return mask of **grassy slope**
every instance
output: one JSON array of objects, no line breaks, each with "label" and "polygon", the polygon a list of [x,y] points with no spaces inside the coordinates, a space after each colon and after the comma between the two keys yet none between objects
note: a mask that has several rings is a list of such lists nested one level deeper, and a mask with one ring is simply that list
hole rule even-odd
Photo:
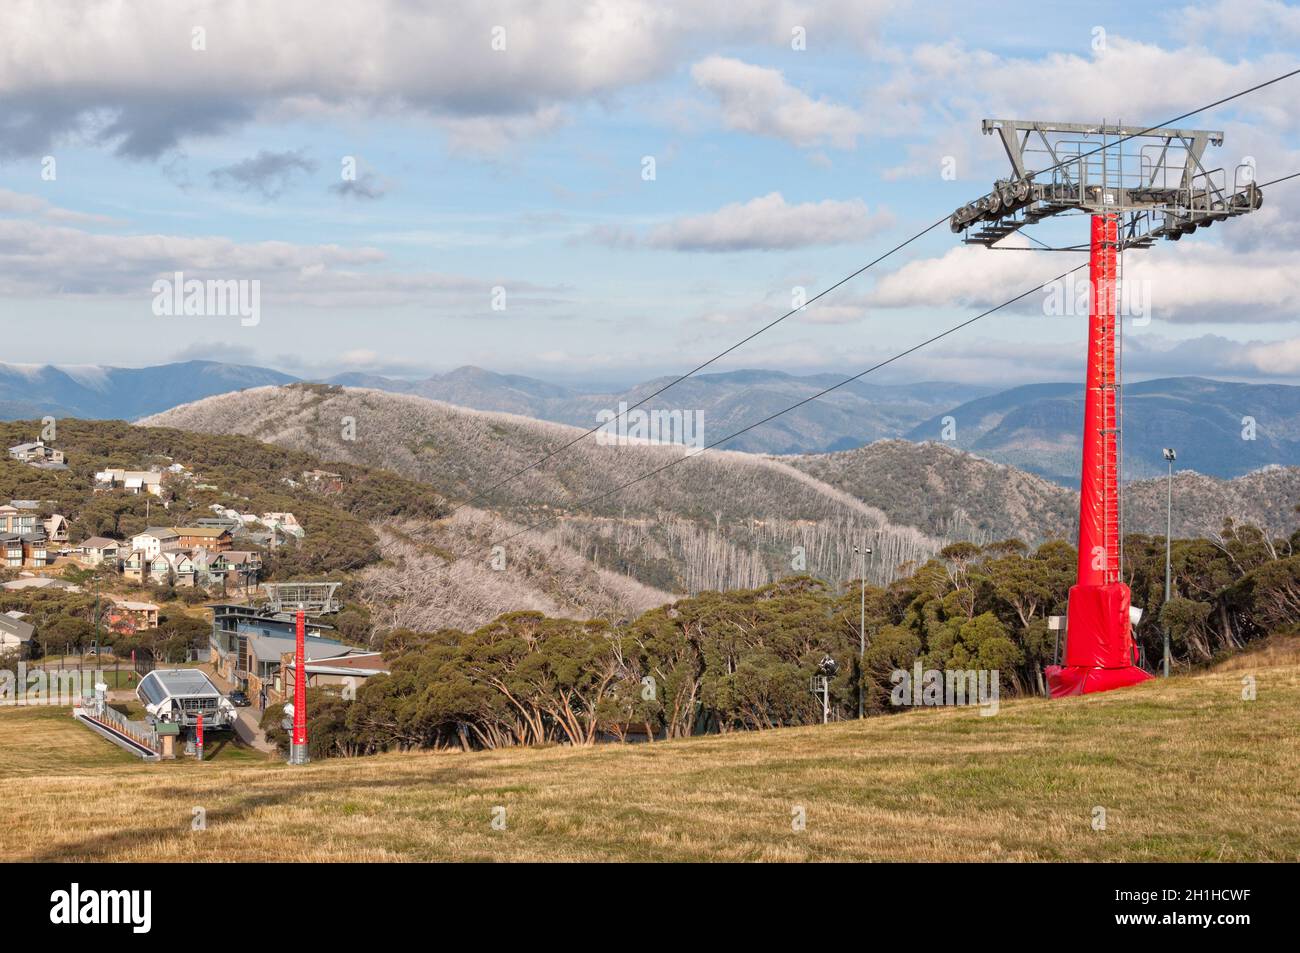
[{"label": "grassy slope", "polygon": [[[1300,715],[1300,649],[1293,640],[1201,673],[1113,693],[1051,702],[1033,698],[1005,704],[996,717],[981,718],[971,709],[922,711],[857,723],[643,745],[451,754],[401,754],[317,763],[302,769],[230,759],[200,766],[188,761],[156,767],[127,762],[72,721],[22,709],[0,712],[0,857],[40,860],[506,859],[955,860],[1295,860],[1300,854],[1295,791],[1300,789],[1300,751],[1293,742]],[[189,831],[193,806],[208,809],[208,831]],[[494,831],[488,822],[496,805],[508,808],[508,830]],[[1242,674],[1257,677],[1258,700],[1241,700]],[[791,831],[791,810],[806,808],[807,830]],[[1106,831],[1091,829],[1094,806],[1108,809]]]},{"label": "grassy slope", "polygon": [[[67,708],[35,707],[31,708],[0,708],[0,801],[8,801],[20,779],[36,780],[79,776],[96,789],[121,769],[131,772],[145,767],[135,757],[74,722]],[[207,758],[224,766],[261,764],[262,757],[252,750],[230,744],[228,736],[210,735]],[[114,707],[133,718],[144,716],[138,702],[112,703]],[[166,770],[181,770],[185,765],[169,763],[160,767]]]}]

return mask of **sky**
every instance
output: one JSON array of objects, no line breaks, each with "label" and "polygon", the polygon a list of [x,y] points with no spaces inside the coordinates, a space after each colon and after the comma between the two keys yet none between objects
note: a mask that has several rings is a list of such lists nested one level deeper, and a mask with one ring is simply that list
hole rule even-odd
[{"label": "sky", "polygon": [[[7,364],[139,366],[199,358],[268,366],[311,378],[351,371],[418,377],[468,364],[560,382],[624,384],[690,369],[789,311],[797,294],[811,297],[989,188],[1009,167],[997,139],[980,133],[983,117],[1152,125],[1300,66],[1300,6],[1265,0],[1206,3],[936,3],[624,0],[493,2],[124,2],[20,0],[6,4],[0,56],[0,312]],[[1262,210],[1124,257],[1125,282],[1148,307],[1124,325],[1125,373],[1131,379],[1190,374],[1245,381],[1300,383],[1300,178],[1266,190]],[[963,244],[945,224],[710,366],[853,374],[1087,259],[1082,253],[1006,253]],[[881,371],[880,381],[954,380],[1002,386],[1082,377],[1087,316],[1055,313],[1038,293]],[[1225,133],[1206,164],[1233,172],[1248,163],[1261,183],[1300,170],[1300,76],[1179,123]],[[257,314],[166,314],[157,281],[257,282]],[[1071,216],[1039,227],[1038,240],[1062,246],[1087,241],[1087,222]]]}]

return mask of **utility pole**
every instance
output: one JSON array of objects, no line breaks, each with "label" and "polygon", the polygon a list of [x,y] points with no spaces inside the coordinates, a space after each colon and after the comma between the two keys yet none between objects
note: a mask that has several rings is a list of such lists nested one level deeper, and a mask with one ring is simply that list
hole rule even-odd
[{"label": "utility pole", "polygon": [[100,603],[100,572],[96,568],[95,575],[95,588],[96,596],[94,614],[94,640],[97,645],[100,640],[100,622],[101,618]]},{"label": "utility pole", "polygon": [[[1172,471],[1177,452],[1172,448],[1164,448],[1163,453],[1168,465],[1167,496],[1167,522],[1166,545],[1165,584],[1164,603],[1166,607],[1171,599],[1172,580],[1171,569],[1172,494]],[[1163,676],[1167,678],[1170,672],[1170,638],[1168,621],[1163,619]]]},{"label": "utility pole", "polygon": [[860,571],[860,623],[859,627],[860,649],[858,664],[858,718],[862,719],[864,715],[864,660],[866,644],[865,635],[865,557],[873,552],[869,547],[855,547],[853,551],[859,555]]}]

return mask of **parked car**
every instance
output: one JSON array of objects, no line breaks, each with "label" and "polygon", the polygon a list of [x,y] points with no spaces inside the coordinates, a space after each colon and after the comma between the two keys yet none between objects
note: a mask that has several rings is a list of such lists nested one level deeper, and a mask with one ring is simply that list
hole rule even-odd
[{"label": "parked car", "polygon": [[232,704],[237,707],[249,707],[251,702],[246,692],[237,690],[230,693],[227,697]]}]

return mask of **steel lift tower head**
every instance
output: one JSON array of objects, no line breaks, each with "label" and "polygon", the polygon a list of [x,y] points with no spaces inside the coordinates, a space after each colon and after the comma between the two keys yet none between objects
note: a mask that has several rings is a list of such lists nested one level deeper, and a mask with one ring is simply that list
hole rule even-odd
[{"label": "steel lift tower head", "polygon": [[983,133],[999,135],[1012,166],[1012,176],[996,181],[992,192],[955,210],[949,222],[954,233],[964,233],[964,242],[992,247],[1014,233],[1064,212],[1091,216],[1089,279],[1090,297],[1080,504],[1077,581],[1069,593],[1065,663],[1046,669],[1052,697],[1103,691],[1137,683],[1152,677],[1138,666],[1130,616],[1130,590],[1122,580],[1122,512],[1120,504],[1119,330],[1117,323],[1118,251],[1122,248],[1147,248],[1160,238],[1176,241],[1199,228],[1258,209],[1263,199],[1250,164],[1236,166],[1230,185],[1222,168],[1207,170],[1202,162],[1207,145],[1222,145],[1223,133],[1212,131],[989,119],[982,122]]},{"label": "steel lift tower head", "polygon": [[288,762],[296,766],[310,763],[306,698],[307,673],[305,651],[306,617],[338,612],[342,606],[335,595],[342,583],[323,581],[307,581],[287,583],[267,583],[262,585],[268,597],[268,608],[278,615],[293,611],[296,624],[294,683],[294,696],[291,713],[287,705],[283,728],[292,731]]}]

